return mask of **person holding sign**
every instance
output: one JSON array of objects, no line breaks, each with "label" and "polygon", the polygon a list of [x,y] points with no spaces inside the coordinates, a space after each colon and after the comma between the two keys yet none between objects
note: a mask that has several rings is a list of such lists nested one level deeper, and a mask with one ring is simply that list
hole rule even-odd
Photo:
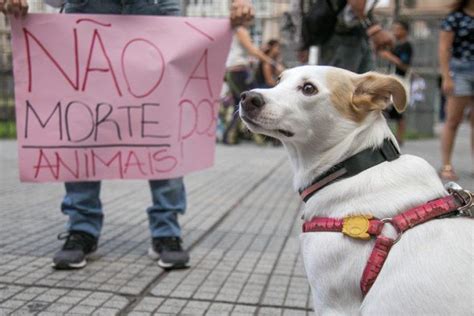
[{"label": "person holding sign", "polygon": [[[65,183],[66,194],[61,205],[62,212],[69,216],[66,233],[60,234],[57,238],[65,240],[64,247],[54,255],[53,262],[54,267],[58,269],[73,269],[82,268],[87,264],[86,257],[97,249],[98,242],[103,224],[103,217],[102,204],[99,196],[101,181],[83,181]],[[179,178],[149,181],[153,204],[147,210],[152,241],[148,254],[154,259],[158,259],[158,265],[165,269],[185,268],[189,266],[189,253],[182,248],[181,229],[178,220],[178,214],[184,214],[186,207],[186,194],[183,179]],[[151,2],[147,0],[134,0],[122,1],[116,0],[90,1],[80,1],[66,0],[64,9],[66,13],[97,14],[161,15],[176,16],[180,12],[179,0],[162,0]],[[233,0],[231,8],[231,24],[236,27],[253,17],[253,8],[248,0]],[[0,11],[18,17],[26,14],[28,9],[28,0],[0,0]],[[41,127],[45,127],[47,123],[43,124],[40,120]]]}]

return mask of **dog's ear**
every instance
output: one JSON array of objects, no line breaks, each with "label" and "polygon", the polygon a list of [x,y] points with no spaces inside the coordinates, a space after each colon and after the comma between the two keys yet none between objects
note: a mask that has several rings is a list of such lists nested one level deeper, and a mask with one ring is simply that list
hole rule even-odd
[{"label": "dog's ear", "polygon": [[369,72],[358,76],[354,79],[355,89],[352,98],[352,105],[355,111],[360,113],[377,110],[382,110],[391,104],[391,100],[393,100],[394,108],[400,113],[404,111],[407,105],[407,94],[406,90],[400,81],[392,76],[380,74],[373,72]]}]

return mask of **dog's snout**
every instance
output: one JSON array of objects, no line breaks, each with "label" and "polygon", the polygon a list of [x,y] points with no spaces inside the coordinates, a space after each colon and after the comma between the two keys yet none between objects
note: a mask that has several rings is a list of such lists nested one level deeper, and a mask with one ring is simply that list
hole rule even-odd
[{"label": "dog's snout", "polygon": [[265,105],[265,101],[263,95],[257,92],[250,91],[246,91],[241,94],[241,102],[243,109],[247,111],[251,111],[256,110],[261,108]]}]

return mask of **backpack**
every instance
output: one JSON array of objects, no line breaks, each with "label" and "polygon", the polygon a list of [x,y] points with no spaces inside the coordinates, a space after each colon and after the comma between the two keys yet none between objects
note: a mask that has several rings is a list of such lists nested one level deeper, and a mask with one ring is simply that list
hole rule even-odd
[{"label": "backpack", "polygon": [[316,0],[311,3],[308,12],[305,14],[302,9],[303,14],[302,19],[302,31],[301,36],[303,43],[303,49],[306,49],[314,45],[318,46],[324,43],[333,35],[336,26],[338,14],[343,10],[347,3],[347,0]]}]

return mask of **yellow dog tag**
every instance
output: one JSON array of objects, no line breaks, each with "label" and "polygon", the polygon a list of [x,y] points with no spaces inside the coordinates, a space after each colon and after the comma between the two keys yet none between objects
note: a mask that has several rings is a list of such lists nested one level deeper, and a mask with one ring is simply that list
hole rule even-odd
[{"label": "yellow dog tag", "polygon": [[351,216],[343,218],[343,226],[342,233],[353,238],[362,239],[366,240],[371,238],[368,233],[369,225],[369,220],[373,217],[369,215],[360,216]]}]

